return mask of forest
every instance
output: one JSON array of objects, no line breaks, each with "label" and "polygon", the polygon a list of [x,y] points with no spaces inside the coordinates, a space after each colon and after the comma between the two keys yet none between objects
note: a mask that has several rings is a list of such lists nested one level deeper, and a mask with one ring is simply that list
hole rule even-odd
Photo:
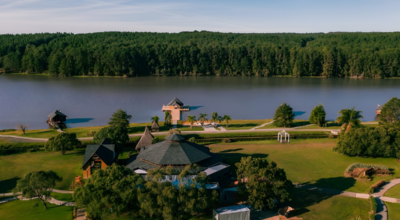
[{"label": "forest", "polygon": [[110,32],[79,34],[66,33],[10,34],[0,35],[0,73],[50,74],[64,76],[188,76],[210,75],[231,76],[288,76],[297,77],[308,76],[331,77],[364,78],[377,78],[400,77],[400,32],[386,33],[312,33],[306,34],[284,33],[256,34],[225,33],[202,31],[167,33],[133,32]]}]

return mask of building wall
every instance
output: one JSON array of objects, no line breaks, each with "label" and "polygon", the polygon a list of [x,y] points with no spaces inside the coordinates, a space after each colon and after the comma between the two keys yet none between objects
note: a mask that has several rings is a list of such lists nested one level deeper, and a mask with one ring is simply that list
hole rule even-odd
[{"label": "building wall", "polygon": [[222,188],[223,186],[229,182],[231,176],[230,173],[230,167],[227,167],[223,169],[210,175],[209,174],[210,182],[218,182]]},{"label": "building wall", "polygon": [[102,163],[101,168],[104,169],[107,167],[107,163],[106,165],[102,160],[101,163],[101,165]]},{"label": "building wall", "polygon": [[90,177],[91,173],[90,168],[90,163],[86,163],[84,167],[83,168],[83,179],[85,179],[89,177]]}]

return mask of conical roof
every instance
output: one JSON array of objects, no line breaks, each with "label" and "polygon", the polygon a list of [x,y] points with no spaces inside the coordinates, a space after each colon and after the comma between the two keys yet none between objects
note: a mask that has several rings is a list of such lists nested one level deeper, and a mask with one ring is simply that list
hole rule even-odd
[{"label": "conical roof", "polygon": [[170,141],[179,142],[185,140],[185,137],[182,136],[178,134],[175,133],[170,135],[164,138],[168,141]]},{"label": "conical roof", "polygon": [[159,127],[158,123],[154,122],[153,123],[151,127],[153,129],[158,129]]},{"label": "conical roof", "polygon": [[141,148],[151,145],[154,138],[154,137],[150,132],[148,128],[148,126],[146,126],[145,129],[144,133],[141,137],[135,149],[138,150]]},{"label": "conical roof", "polygon": [[181,106],[183,105],[183,102],[178,99],[179,98],[175,98],[167,105],[170,106],[171,106],[175,104],[175,103]]},{"label": "conical roof", "polygon": [[[139,160],[156,165],[166,166],[169,165],[188,165],[196,163],[202,161],[211,157],[211,155],[208,148],[204,147],[204,146],[189,142],[185,141],[173,142],[167,140],[148,146],[140,150],[139,154],[136,160]],[[184,137],[174,134],[176,135],[170,135],[174,141],[177,137],[180,139]]]}]

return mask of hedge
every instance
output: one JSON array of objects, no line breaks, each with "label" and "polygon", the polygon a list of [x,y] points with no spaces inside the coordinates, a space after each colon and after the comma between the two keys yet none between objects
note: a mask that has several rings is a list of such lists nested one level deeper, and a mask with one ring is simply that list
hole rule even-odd
[{"label": "hedge", "polygon": [[13,153],[32,152],[33,152],[45,149],[44,148],[44,143],[0,143],[0,155],[10,154]]},{"label": "hedge", "polygon": [[370,220],[375,220],[375,216],[377,211],[377,203],[374,197],[372,196],[370,196],[371,210]]}]

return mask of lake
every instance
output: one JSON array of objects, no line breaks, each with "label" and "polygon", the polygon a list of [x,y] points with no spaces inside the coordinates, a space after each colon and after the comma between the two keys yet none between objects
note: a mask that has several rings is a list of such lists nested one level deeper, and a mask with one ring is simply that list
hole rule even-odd
[{"label": "lake", "polygon": [[383,104],[393,97],[400,95],[400,80],[347,79],[287,78],[226,77],[150,77],[124,78],[74,78],[39,76],[15,75],[0,75],[0,129],[15,128],[17,123],[28,124],[30,129],[37,129],[48,128],[46,116],[53,111],[60,110],[68,116],[67,123],[69,127],[92,126],[106,125],[113,112],[120,108],[133,116],[131,122],[149,122],[152,116],[157,115],[163,120],[164,116],[160,108],[168,103],[177,96],[184,104],[192,107],[191,112],[183,114],[183,118],[190,114],[198,117],[199,113],[206,113],[210,116],[215,110],[220,115],[228,114],[234,119],[267,119],[272,118],[277,107],[284,102],[288,103],[293,109],[296,115],[296,119],[308,119],[311,111],[318,103],[322,103],[327,113],[327,119],[333,120],[338,116],[337,112],[341,109],[354,107],[358,110],[363,111],[364,121],[374,121],[376,104]]}]

